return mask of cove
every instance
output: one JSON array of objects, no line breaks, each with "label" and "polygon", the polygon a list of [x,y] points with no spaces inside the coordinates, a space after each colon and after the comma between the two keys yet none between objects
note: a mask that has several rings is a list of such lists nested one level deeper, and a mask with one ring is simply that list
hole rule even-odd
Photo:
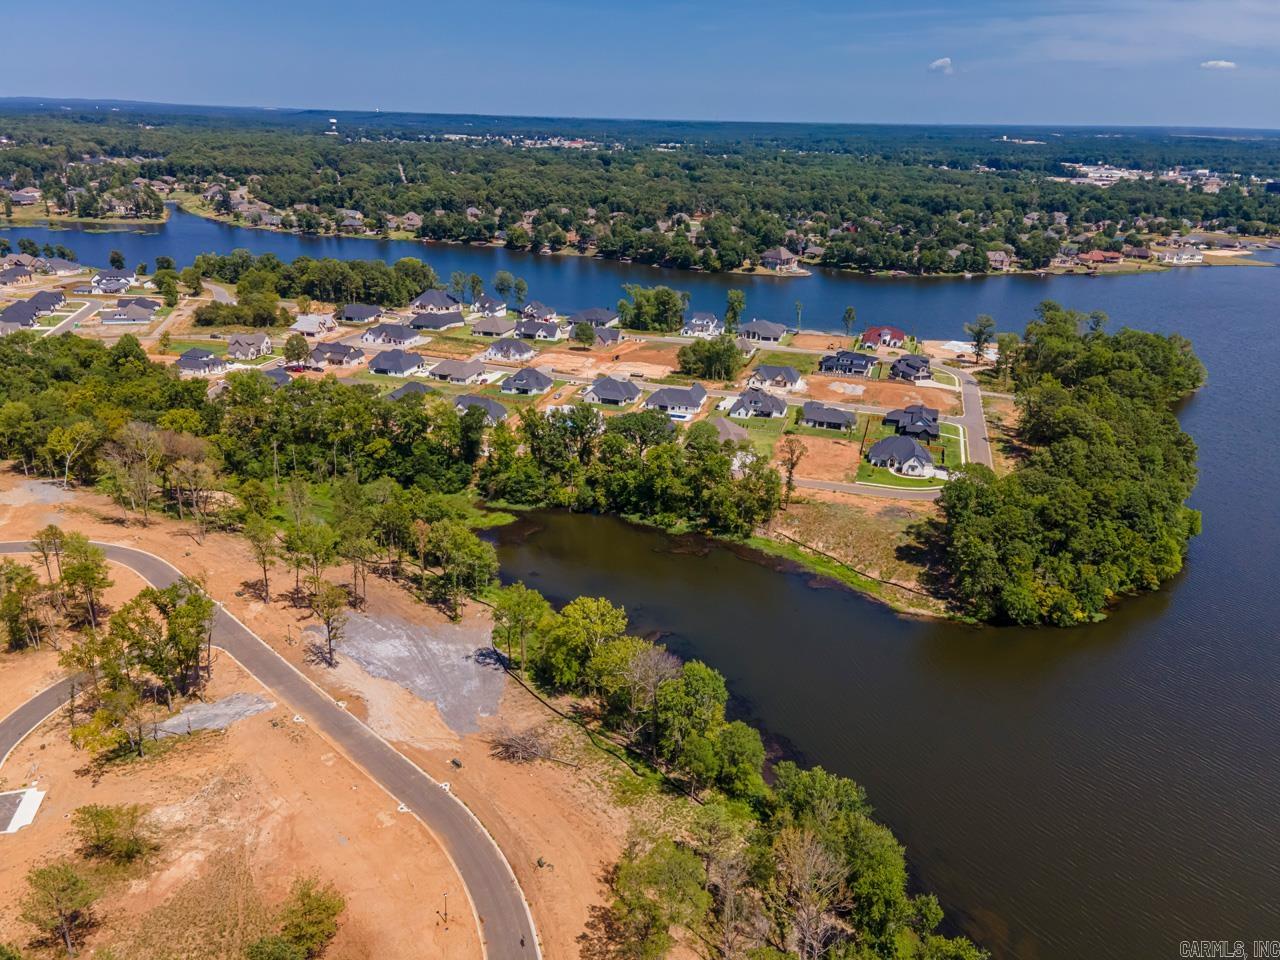
[{"label": "cove", "polygon": [[733,692],[765,728],[789,741],[804,758],[864,783],[879,815],[902,839],[922,887],[935,891],[960,927],[1001,958],[1176,957],[1181,939],[1270,939],[1280,933],[1280,643],[1280,454],[1273,439],[1280,401],[1280,269],[1235,267],[1099,278],[876,279],[819,271],[803,279],[726,277],[567,257],[542,257],[489,248],[302,237],[231,227],[177,212],[166,225],[135,232],[13,229],[0,236],[66,244],[91,264],[120,248],[130,264],[163,254],[185,263],[202,251],[369,258],[422,257],[440,273],[510,270],[528,280],[531,296],[563,309],[615,303],[624,283],[665,283],[690,292],[693,309],[722,309],[728,288],[745,289],[748,314],[794,323],[794,301],[802,300],[805,328],[835,329],[846,304],[856,306],[860,324],[893,323],[925,337],[955,337],[977,313],[990,313],[1002,330],[1021,329],[1041,299],[1111,314],[1112,324],[1187,335],[1208,367],[1208,385],[1180,409],[1181,422],[1199,445],[1201,479],[1191,504],[1203,512],[1204,532],[1192,541],[1186,571],[1161,592],[1127,600],[1103,623],[1068,631],[981,628],[902,618],[854,593],[711,546],[597,517],[542,513],[498,536],[504,578],[527,580],[559,602],[580,594],[602,595],[626,606],[638,631],[659,633],[681,655],[701,657],[726,674]]}]

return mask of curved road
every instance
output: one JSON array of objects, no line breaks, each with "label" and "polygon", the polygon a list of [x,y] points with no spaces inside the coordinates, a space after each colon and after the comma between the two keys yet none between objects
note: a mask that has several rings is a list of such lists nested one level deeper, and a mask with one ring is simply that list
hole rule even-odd
[{"label": "curved road", "polygon": [[[541,957],[530,913],[512,869],[497,845],[470,811],[441,785],[327,695],[219,604],[213,629],[213,641],[342,750],[389,794],[418,816],[445,848],[472,901],[486,958],[490,960],[528,960]],[[51,686],[0,722],[0,758],[5,757],[15,744],[65,700],[67,683]],[[176,581],[182,573],[157,556],[133,548],[107,543],[97,543],[110,560],[129,567],[153,585],[164,587]],[[26,553],[31,549],[27,542],[2,542],[0,553]]]}]

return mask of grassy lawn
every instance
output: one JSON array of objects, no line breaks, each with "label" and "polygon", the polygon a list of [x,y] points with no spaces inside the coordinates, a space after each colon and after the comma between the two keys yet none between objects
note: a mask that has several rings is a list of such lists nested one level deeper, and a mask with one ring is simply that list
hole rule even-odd
[{"label": "grassy lawn", "polygon": [[857,482],[871,483],[886,486],[905,488],[928,488],[941,486],[942,481],[937,479],[924,479],[905,477],[899,475],[886,468],[873,466],[869,463],[863,461],[859,466],[856,476]]},{"label": "grassy lawn", "polygon": [[957,378],[948,372],[942,371],[934,367],[932,371],[932,379],[938,383],[953,386],[959,386]]},{"label": "grassy lawn", "polygon": [[249,366],[264,366],[274,361],[282,358],[284,354],[273,352],[257,358],[247,360],[236,361]]},{"label": "grassy lawn", "polygon": [[177,355],[182,353],[189,349],[196,348],[203,349],[215,355],[224,355],[227,350],[227,343],[217,340],[171,340],[169,345],[168,352]]},{"label": "grassy lawn", "polygon": [[762,364],[780,366],[789,366],[795,369],[802,375],[807,375],[815,372],[821,358],[815,354],[801,354],[776,351],[764,351],[757,354],[753,363],[753,369]]},{"label": "grassy lawn", "polygon": [[754,448],[763,455],[771,456],[774,448],[787,425],[790,418],[786,416],[777,418],[753,417],[748,419],[734,418],[729,418],[730,422],[734,423],[746,429]]},{"label": "grassy lawn", "polygon": [[36,318],[36,325],[42,327],[54,327],[69,317],[71,313],[57,313],[50,315]]},{"label": "grassy lawn", "polygon": [[877,380],[888,379],[887,367],[882,363],[877,362],[870,370],[867,375],[867,379]]}]

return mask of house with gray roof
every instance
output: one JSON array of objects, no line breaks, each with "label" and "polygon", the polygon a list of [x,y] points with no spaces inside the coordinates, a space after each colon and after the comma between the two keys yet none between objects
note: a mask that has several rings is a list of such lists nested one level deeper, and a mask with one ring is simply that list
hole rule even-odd
[{"label": "house with gray roof", "polygon": [[804,380],[796,369],[790,366],[766,364],[759,364],[749,375],[746,382],[748,386],[766,388],[783,391],[791,391],[803,388]]},{"label": "house with gray roof", "polygon": [[818,372],[825,375],[851,377],[866,377],[877,363],[876,358],[863,353],[847,350],[841,350],[834,353],[823,356],[818,365]]},{"label": "house with gray roof", "polygon": [[291,332],[299,333],[308,338],[313,338],[337,330],[337,322],[332,314],[301,313],[289,328]]},{"label": "house with gray roof", "polygon": [[929,360],[924,356],[909,354],[896,358],[890,367],[890,374],[892,378],[905,380],[914,382],[931,379],[932,374]]},{"label": "house with gray roof", "polygon": [[559,315],[556,310],[536,300],[528,303],[521,309],[520,313],[522,317],[528,320],[555,321],[559,319]]},{"label": "house with gray roof", "polygon": [[35,326],[39,310],[28,301],[17,301],[0,311],[0,322],[23,328]]},{"label": "house with gray roof", "polygon": [[41,290],[33,294],[26,302],[34,308],[38,316],[49,315],[65,304],[66,300],[65,294],[60,290]]},{"label": "house with gray roof", "polygon": [[699,412],[707,397],[707,392],[701,384],[696,383],[687,388],[663,387],[653,392],[644,402],[645,409],[657,410],[664,413],[673,420],[684,421],[689,420]]},{"label": "house with gray roof", "polygon": [[820,429],[843,430],[850,429],[856,424],[857,414],[814,401],[806,401],[802,407],[800,421],[803,425]]},{"label": "house with gray roof", "polygon": [[934,474],[932,456],[915,439],[905,436],[895,435],[879,440],[867,450],[867,459],[872,465],[886,468],[901,475],[911,477],[928,477]]},{"label": "house with gray roof", "polygon": [[461,300],[444,290],[430,289],[421,294],[411,302],[410,307],[421,313],[442,313],[454,311],[460,308]]},{"label": "house with gray roof", "polygon": [[154,318],[154,310],[139,306],[133,303],[126,303],[128,305],[103,308],[98,315],[99,322],[103,324],[143,324],[148,323]]},{"label": "house with gray roof", "polygon": [[758,387],[749,387],[733,401],[728,410],[729,416],[744,419],[755,417],[777,418],[786,416],[787,403],[777,396]]},{"label": "house with gray roof", "polygon": [[226,370],[226,364],[224,359],[203,348],[191,348],[184,352],[176,361],[176,365],[181,375],[188,376],[207,376],[221,373]]},{"label": "house with gray roof", "polygon": [[681,336],[703,339],[712,339],[724,333],[725,329],[724,322],[713,312],[693,312],[685,321],[681,330]]},{"label": "house with gray roof", "polygon": [[754,319],[740,327],[739,336],[745,339],[760,342],[779,342],[787,332],[785,325],[761,319]]},{"label": "house with gray roof", "polygon": [[457,309],[450,311],[419,312],[413,315],[408,324],[415,329],[427,331],[441,331],[461,327],[465,324],[465,319],[462,311]]},{"label": "house with gray roof", "polygon": [[440,361],[433,366],[429,372],[431,378],[459,384],[474,384],[484,379],[486,371],[484,363],[478,360],[468,360],[446,359]]},{"label": "house with gray roof", "polygon": [[901,409],[892,410],[884,416],[883,423],[894,427],[896,433],[918,439],[937,439],[939,435],[939,410],[916,403]]},{"label": "house with gray roof", "polygon": [[382,307],[374,305],[359,303],[350,303],[343,306],[339,314],[340,321],[347,323],[361,324],[371,322],[380,318],[384,312]]},{"label": "house with gray roof", "polygon": [[423,372],[424,359],[421,355],[400,349],[392,349],[378,353],[370,362],[369,368],[372,373],[390,376],[405,377]]},{"label": "house with gray roof", "polygon": [[422,338],[418,332],[403,324],[383,323],[370,328],[361,335],[361,341],[371,344],[403,347],[413,345],[421,342]]},{"label": "house with gray roof", "polygon": [[397,401],[405,397],[416,397],[420,398],[426,395],[436,393],[436,390],[419,381],[409,381],[393,390],[388,396],[388,400]]},{"label": "house with gray roof", "polygon": [[7,286],[25,282],[31,279],[33,275],[29,268],[22,266],[13,266],[0,270],[0,286]]},{"label": "house with gray roof", "polygon": [[504,363],[510,363],[527,362],[537,355],[535,349],[526,342],[512,338],[503,338],[496,341],[481,355],[481,359]]},{"label": "house with gray roof", "polygon": [[566,335],[563,329],[558,323],[547,320],[537,320],[525,319],[517,323],[514,330],[515,335],[522,338],[553,342],[561,340]]},{"label": "house with gray roof", "polygon": [[269,380],[275,389],[285,386],[292,381],[292,377],[281,367],[274,367],[270,369],[257,371]]},{"label": "house with gray roof", "polygon": [[591,307],[573,314],[568,321],[571,328],[585,322],[595,328],[609,328],[618,326],[620,322],[619,314],[614,310],[603,307]]},{"label": "house with gray roof", "polygon": [[631,404],[641,396],[641,389],[632,381],[606,376],[602,376],[587,388],[583,395],[583,399],[590,403],[594,403],[611,406],[625,406]]},{"label": "house with gray roof", "polygon": [[503,381],[500,388],[502,392],[521,395],[536,395],[545,393],[552,387],[553,381],[551,377],[533,367],[526,367],[517,371]]},{"label": "house with gray roof", "polygon": [[465,394],[458,397],[453,405],[459,414],[464,414],[471,409],[477,407],[483,409],[486,414],[485,423],[491,426],[503,421],[507,418],[508,412],[505,406],[494,398],[480,395]]},{"label": "house with gray roof", "polygon": [[309,365],[314,368],[321,369],[331,366],[346,368],[356,366],[365,359],[364,351],[353,345],[342,343],[318,343],[309,356]]},{"label": "house with gray roof", "polygon": [[269,354],[272,349],[272,343],[270,337],[264,333],[244,333],[231,335],[227,341],[227,356],[232,359],[239,360],[252,360]]},{"label": "house with gray roof", "polygon": [[516,326],[516,322],[506,317],[505,313],[493,316],[483,315],[473,323],[472,330],[473,335],[484,337],[504,337],[513,332]]},{"label": "house with gray roof", "polygon": [[108,294],[123,293],[136,282],[136,277],[133,271],[113,268],[97,271],[90,280],[92,292],[99,294]]},{"label": "house with gray roof", "polygon": [[610,348],[616,346],[628,337],[619,328],[611,328],[599,327],[595,329],[595,336],[594,345],[601,347]]},{"label": "house with gray roof", "polygon": [[40,258],[38,269],[42,272],[56,276],[71,276],[79,273],[85,268],[80,264],[72,260],[58,257]]},{"label": "house with gray roof", "polygon": [[485,294],[477,298],[471,305],[471,312],[486,318],[505,318],[508,308],[507,301]]}]

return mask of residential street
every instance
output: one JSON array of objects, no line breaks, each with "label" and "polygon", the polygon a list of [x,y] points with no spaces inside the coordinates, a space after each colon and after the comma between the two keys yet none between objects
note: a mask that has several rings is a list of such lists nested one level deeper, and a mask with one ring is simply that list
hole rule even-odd
[{"label": "residential street", "polygon": [[[531,916],[509,863],[490,835],[458,799],[364,724],[341,707],[219,604],[213,634],[215,643],[304,718],[428,827],[446,850],[467,889],[488,960],[525,960],[541,956]],[[0,749],[6,753],[65,698],[67,686],[57,684],[26,703],[0,722]],[[109,560],[128,566],[151,584],[164,587],[179,579],[180,572],[165,560],[146,552],[115,544],[99,543]],[[0,542],[0,553],[25,553],[31,548],[27,542]]]}]

